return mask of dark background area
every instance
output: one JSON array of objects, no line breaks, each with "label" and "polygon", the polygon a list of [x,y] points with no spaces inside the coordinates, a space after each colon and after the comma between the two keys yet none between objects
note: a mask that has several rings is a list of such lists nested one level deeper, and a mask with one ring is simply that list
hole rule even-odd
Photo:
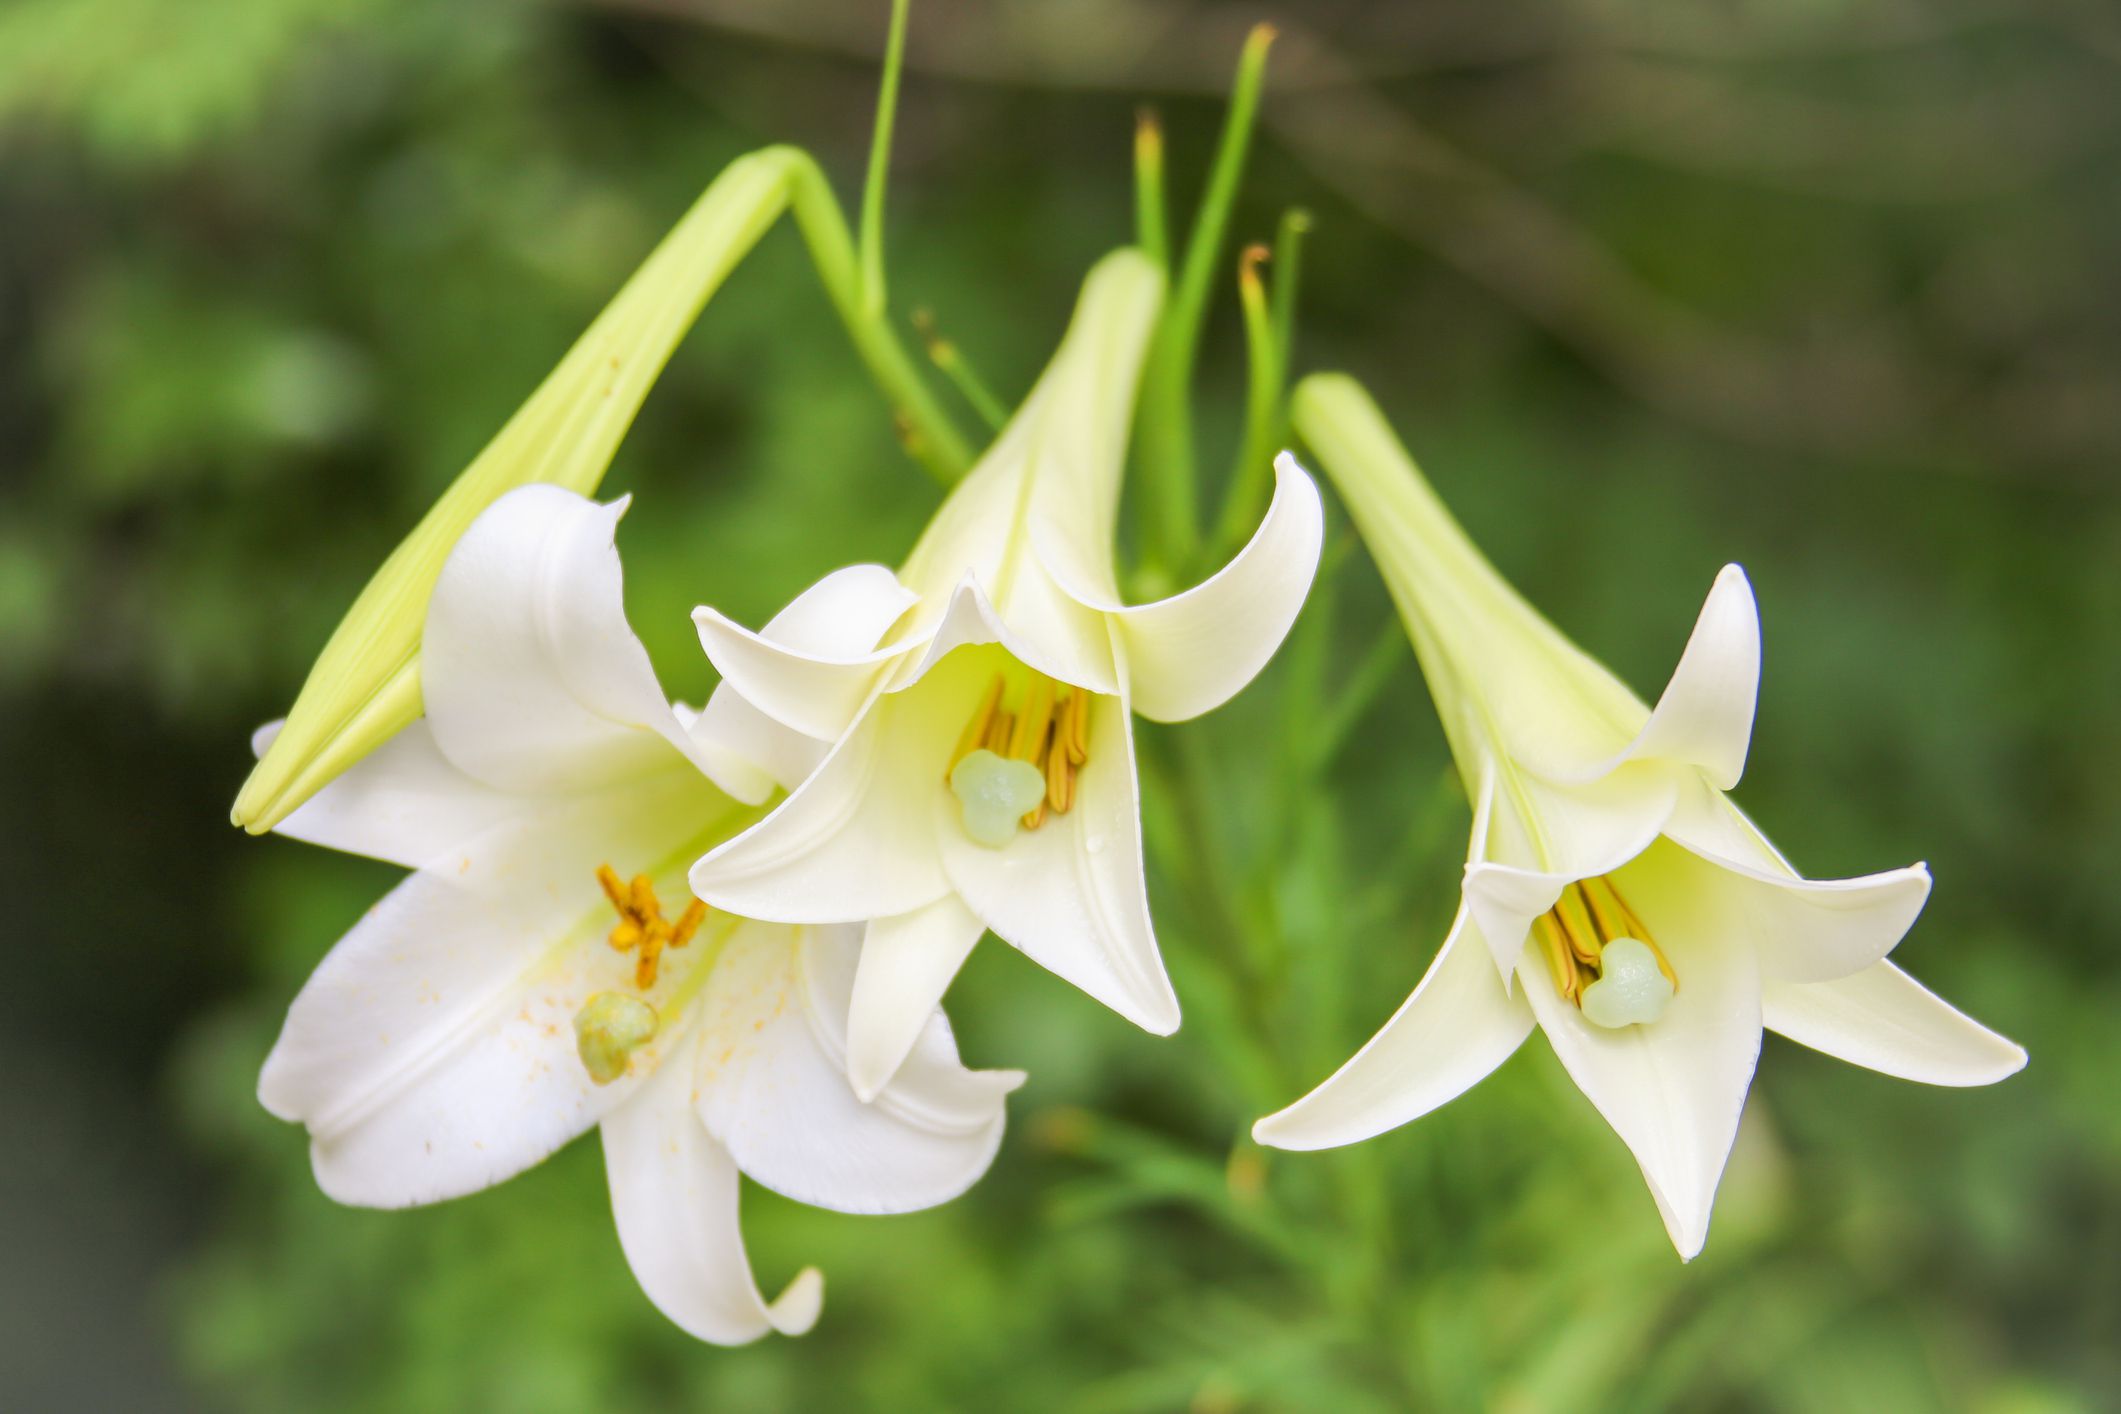
[{"label": "dark background area", "polygon": [[[279,713],[365,577],[725,161],[771,140],[810,146],[852,200],[866,144],[885,9],[876,3],[17,0],[0,13],[0,948],[0,1402],[14,1409],[769,1407],[1962,1409],[2011,1414],[2121,1405],[2121,1033],[2114,1025],[2121,762],[2121,20],[2088,2],[1462,5],[916,4],[888,224],[895,307],[927,309],[1006,397],[1036,375],[1090,261],[1131,236],[1128,157],[1137,103],[1164,113],[1179,212],[1204,173],[1230,65],[1253,20],[1283,24],[1238,238],[1265,238],[1286,206],[1310,209],[1298,366],[1358,373],[1500,567],[1569,632],[1654,696],[1718,565],[1744,562],[1764,608],[1767,675],[1743,803],[1808,873],[1856,873],[1928,858],[1938,891],[1897,960],[2031,1050],[2030,1069],[1991,1091],[1936,1092],[1861,1073],[1771,1039],[1705,1257],[1678,1264],[1628,1158],[1538,1043],[1448,1110],[1354,1151],[1263,1155],[1240,1136],[1364,1040],[1421,973],[1451,912],[1466,819],[1426,695],[1361,554],[1339,553],[1282,660],[1232,708],[1182,730],[1148,729],[1155,904],[1188,1026],[1155,1042],[990,943],[951,994],[968,1057],[1032,1071],[994,1173],[957,1205],[904,1219],[844,1219],[747,1190],[747,1230],[766,1287],[813,1260],[829,1274],[825,1320],[810,1338],[718,1352],[669,1329],[634,1288],[612,1235],[595,1146],[581,1143],[501,1190],[415,1214],[339,1210],[309,1180],[302,1136],[259,1110],[251,1088],[287,1000],[392,872],[228,827],[252,726]],[[931,508],[789,230],[776,230],[710,306],[623,448],[605,490],[639,496],[622,532],[631,609],[674,694],[698,701],[711,683],[684,614],[702,600],[753,623],[835,563],[899,558]],[[1212,322],[1200,406],[1210,475],[1232,453],[1243,362],[1227,281]],[[1267,1074],[1240,1073],[1223,1045],[1239,1014],[1273,1045]],[[1353,730],[1322,751],[1320,704],[1346,701]]]}]

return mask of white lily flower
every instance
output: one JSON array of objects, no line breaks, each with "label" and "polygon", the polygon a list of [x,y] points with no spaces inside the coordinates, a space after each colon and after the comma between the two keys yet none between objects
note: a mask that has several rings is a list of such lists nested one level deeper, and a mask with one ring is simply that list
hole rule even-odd
[{"label": "white lily flower", "polygon": [[765,781],[670,706],[625,619],[613,530],[625,504],[602,506],[556,487],[534,486],[506,494],[475,521],[447,560],[429,608],[421,651],[426,713],[287,818],[282,833],[414,869],[331,951],[296,1000],[259,1083],[265,1107],[308,1128],[319,1186],[346,1204],[389,1207],[439,1201],[509,1179],[592,1126],[600,1126],[620,1241],[645,1292],[681,1328],[718,1344],[807,1329],[818,1314],[822,1279],[807,1269],[772,1303],[753,1284],[737,1220],[738,1172],[802,1202],[859,1214],[910,1211],[955,1197],[983,1173],[1001,1141],[1004,1100],[1021,1073],[963,1069],[941,1012],[923,1018],[912,1059],[873,1105],[859,1102],[845,1079],[844,1029],[860,931],[852,927],[796,927],[678,908],[687,862],[755,817],[715,781],[750,794]]},{"label": "white lily flower", "polygon": [[1325,463],[1391,589],[1419,656],[1476,811],[1460,910],[1442,949],[1412,996],[1356,1056],[1304,1099],[1254,1126],[1259,1142],[1298,1150],[1349,1144],[1415,1119],[1463,1092],[1510,1056],[1537,1023],[1577,1084],[1635,1153],[1674,1244],[1687,1259],[1699,1252],[1766,1026],[1805,1045],[1887,1074],[1940,1085],[1990,1084],[2022,1067],[2023,1050],[1955,1010],[1885,960],[1924,906],[1931,880],[1922,864],[1847,881],[1803,879],[1729,800],[1749,748],[1759,670],[1758,615],[1746,576],[1734,565],[1720,574],[1669,684],[1653,710],[1538,615],[1486,562],[1436,498],[1360,386],[1345,378],[1315,376],[1297,388],[1295,425]]},{"label": "white lily flower", "polygon": [[[851,1076],[864,1097],[883,1089],[985,929],[1145,1029],[1167,1035],[1180,1021],[1151,927],[1143,869],[1131,712],[1164,722],[1188,719],[1223,703],[1260,670],[1290,628],[1317,569],[1323,513],[1313,481],[1285,457],[1271,506],[1250,544],[1222,571],[1189,591],[1143,607],[1121,604],[1112,544],[1129,424],[1144,350],[1161,300],[1161,274],[1139,252],[1120,251],[1093,269],[1054,361],[989,452],[940,509],[897,577],[827,580],[756,634],[705,608],[695,614],[705,648],[724,679],[706,715],[732,735],[773,725],[798,731],[813,744],[778,767],[794,793],[764,822],[706,855],[690,874],[695,893],[721,908],[791,922],[868,921],[848,1021]],[[828,627],[880,647],[834,653],[813,636]]]}]

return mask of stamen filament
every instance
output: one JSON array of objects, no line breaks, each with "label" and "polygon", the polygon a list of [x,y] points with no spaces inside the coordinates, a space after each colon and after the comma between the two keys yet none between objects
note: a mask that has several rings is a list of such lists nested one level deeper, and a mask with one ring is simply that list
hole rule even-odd
[{"label": "stamen filament", "polygon": [[1679,984],[1676,973],[1667,957],[1639,916],[1609,876],[1600,876],[1598,882],[1603,884],[1611,899],[1628,923],[1630,935],[1645,943],[1655,958],[1660,970],[1676,992]]},{"label": "stamen filament", "polygon": [[1043,754],[1054,705],[1054,687],[1051,680],[1041,676],[1035,678],[1028,692],[1023,711],[1015,724],[1007,754],[1015,759],[1037,762]]},{"label": "stamen filament", "polygon": [[965,756],[985,745],[993,718],[998,709],[1006,686],[1004,677],[998,672],[994,677],[975,714],[967,724],[960,736],[944,773],[946,782],[950,773]]},{"label": "stamen filament", "polygon": [[991,721],[983,745],[985,749],[999,755],[1005,755],[1013,733],[1015,719],[1014,714],[1006,709],[999,709]]},{"label": "stamen filament", "polygon": [[1079,767],[1087,762],[1087,740],[1089,705],[1089,694],[1083,690],[1078,690],[1070,695],[1069,704],[1067,754],[1070,764]]},{"label": "stamen filament", "polygon": [[1575,890],[1565,891],[1552,911],[1566,938],[1570,951],[1581,965],[1596,968],[1599,957],[1599,945],[1587,914],[1580,919],[1572,917],[1569,908]]},{"label": "stamen filament", "polygon": [[1565,999],[1574,1002],[1577,997],[1580,983],[1571,947],[1563,938],[1563,929],[1558,922],[1558,914],[1551,912],[1537,919],[1537,928],[1557,989]]}]

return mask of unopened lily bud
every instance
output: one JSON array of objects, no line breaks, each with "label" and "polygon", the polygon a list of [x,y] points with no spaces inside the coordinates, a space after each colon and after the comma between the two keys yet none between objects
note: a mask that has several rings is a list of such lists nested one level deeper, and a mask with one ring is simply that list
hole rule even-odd
[{"label": "unopened lily bud", "polygon": [[504,493],[529,483],[548,482],[585,494],[596,488],[652,383],[709,297],[783,210],[789,197],[791,149],[768,149],[733,162],[700,197],[526,402],[449,488],[370,580],[322,651],[280,732],[248,778],[232,810],[232,820],[254,834],[270,830],[329,782],[421,714],[418,655],[428,602],[445,559],[475,518]]}]

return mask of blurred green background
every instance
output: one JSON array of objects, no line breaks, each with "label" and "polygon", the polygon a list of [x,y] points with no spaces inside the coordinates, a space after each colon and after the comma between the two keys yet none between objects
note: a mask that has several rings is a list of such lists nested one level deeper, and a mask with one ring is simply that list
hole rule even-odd
[{"label": "blurred green background", "polygon": [[[1718,565],[1745,562],[1765,611],[1767,673],[1744,803],[1808,873],[1856,873],[1928,858],[1938,892],[1897,959],[2033,1053],[2027,1072],[1987,1092],[1932,1091],[1849,1069],[1771,1037],[1705,1256],[1678,1263],[1630,1160],[1537,1041],[1465,1100],[1365,1147],[1319,1155],[1265,1154],[1240,1141],[1251,1118],[1302,1093],[1374,1030],[1421,973],[1452,910],[1465,826],[1438,728],[1375,577],[1336,518],[1329,572],[1281,660],[1233,707],[1184,730],[1145,729],[1158,922],[1189,1020],[1175,1040],[1147,1038],[991,942],[951,993],[967,1056],[1032,1071],[992,1175],[956,1205],[902,1219],[841,1218],[747,1189],[747,1226],[763,1283],[823,1264],[827,1311],[812,1337],[716,1351],[667,1327],[633,1285],[612,1233],[596,1146],[582,1142],[503,1189],[415,1214],[337,1209],[312,1186],[302,1135],[259,1110],[251,1086],[288,1000],[392,871],[227,827],[253,725],[278,713],[365,576],[724,161],[769,140],[808,144],[853,193],[873,99],[881,1],[12,0],[0,13],[0,855],[9,974],[0,1001],[0,1403],[9,1408],[449,1409],[720,1408],[2071,1410],[2121,1407],[2121,1028],[2114,1023],[2121,839],[2121,23],[2090,0],[1214,5],[1165,0],[917,4],[890,213],[894,305],[927,308],[999,389],[1020,393],[1058,335],[1082,270],[1130,232],[1127,156],[1138,101],[1165,113],[1181,209],[1201,178],[1240,35],[1255,18],[1285,24],[1238,237],[1265,237],[1288,204],[1313,210],[1298,363],[1357,372],[1501,567],[1581,641],[1654,694]],[[742,267],[683,348],[605,484],[640,497],[623,530],[632,611],[673,692],[697,701],[711,684],[684,613],[706,599],[753,623],[835,563],[899,558],[936,498],[894,439],[789,230]],[[1232,451],[1242,360],[1224,281],[1199,403],[1210,469]]]}]

